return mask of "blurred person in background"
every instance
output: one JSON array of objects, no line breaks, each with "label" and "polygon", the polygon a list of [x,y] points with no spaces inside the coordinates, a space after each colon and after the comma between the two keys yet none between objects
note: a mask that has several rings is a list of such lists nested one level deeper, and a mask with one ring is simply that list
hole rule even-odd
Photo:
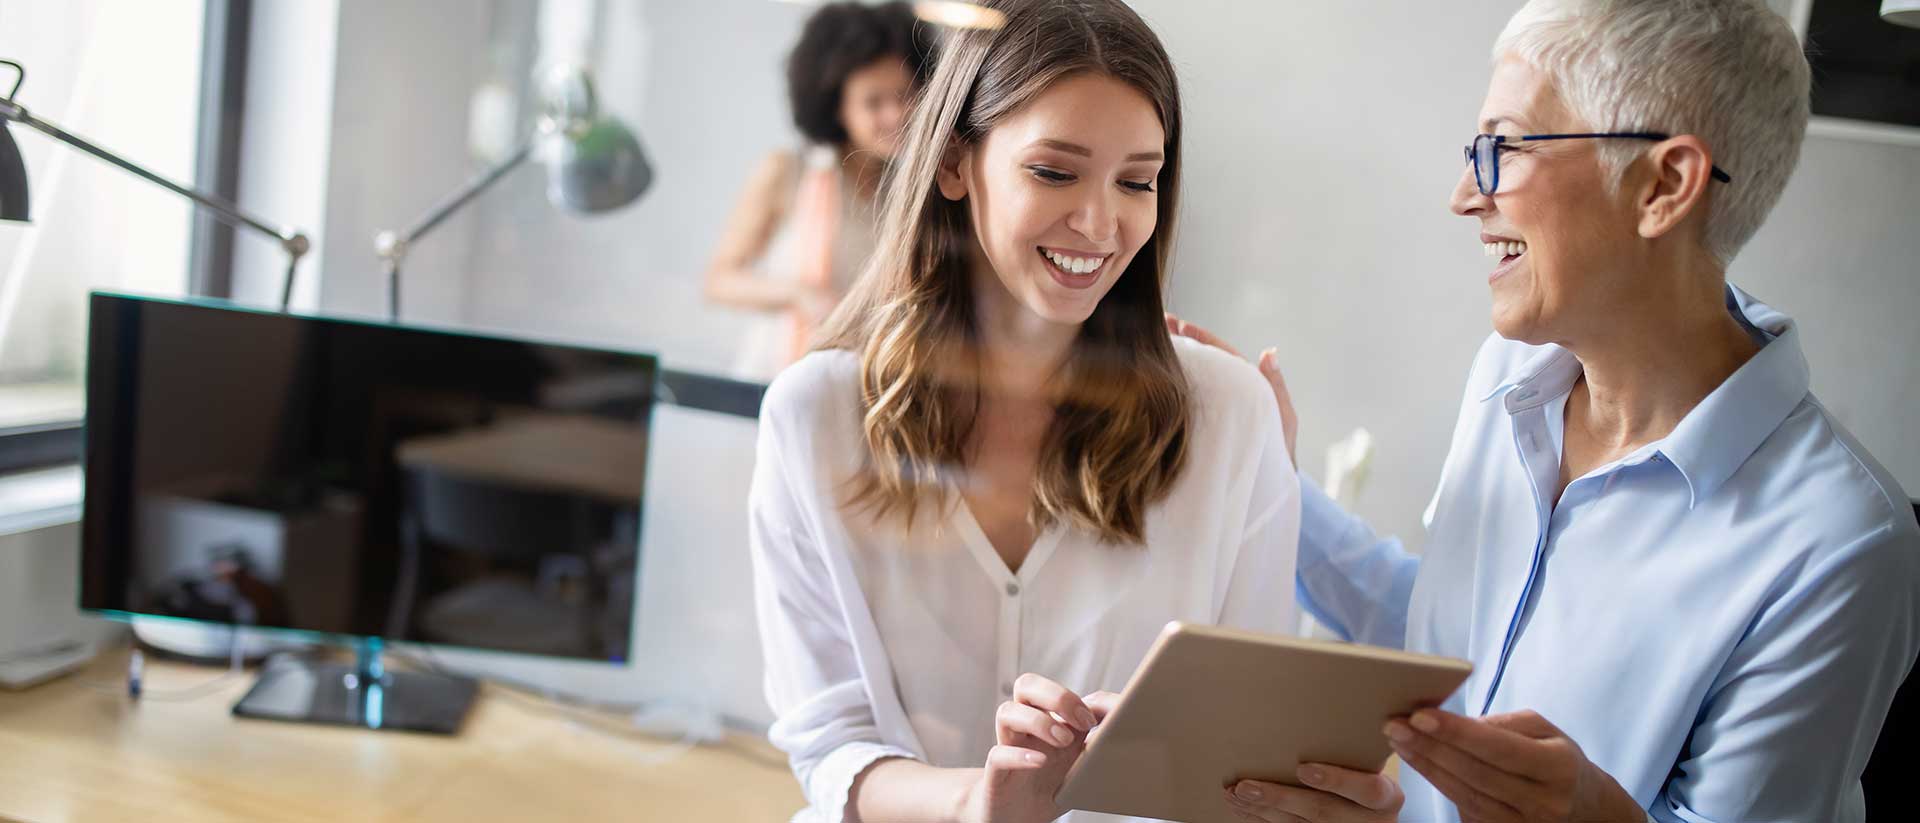
[{"label": "blurred person in background", "polygon": [[734,209],[705,276],[706,295],[715,302],[757,314],[735,363],[737,377],[765,381],[804,353],[816,327],[846,293],[875,246],[875,198],[914,93],[927,67],[934,30],[918,22],[905,1],[874,5],[842,1],[823,6],[809,18],[787,63],[787,85],[794,123],[805,142],[802,146],[773,152],[762,161]]}]

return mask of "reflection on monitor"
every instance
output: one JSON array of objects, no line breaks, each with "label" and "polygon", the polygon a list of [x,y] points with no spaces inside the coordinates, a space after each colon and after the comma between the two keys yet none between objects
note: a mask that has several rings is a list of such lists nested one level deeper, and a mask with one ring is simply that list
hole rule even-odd
[{"label": "reflection on monitor", "polygon": [[629,649],[648,430],[657,366],[652,356],[96,293],[92,298],[81,604],[86,609],[620,662]]}]

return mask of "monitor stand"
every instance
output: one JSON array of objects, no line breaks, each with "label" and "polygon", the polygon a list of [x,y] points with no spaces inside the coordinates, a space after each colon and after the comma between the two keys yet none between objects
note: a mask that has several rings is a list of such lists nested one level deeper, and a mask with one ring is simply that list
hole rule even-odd
[{"label": "monitor stand", "polygon": [[456,733],[477,693],[478,682],[470,678],[431,673],[387,671],[381,659],[381,640],[367,637],[356,645],[356,662],[352,665],[303,659],[284,655],[269,658],[251,690],[233,708],[234,715],[251,718],[448,734]]}]

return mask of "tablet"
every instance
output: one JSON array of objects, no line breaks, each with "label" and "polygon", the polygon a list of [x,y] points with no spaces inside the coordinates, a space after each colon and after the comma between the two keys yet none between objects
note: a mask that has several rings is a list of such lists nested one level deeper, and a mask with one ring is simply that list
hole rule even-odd
[{"label": "tablet", "polygon": [[1471,673],[1466,661],[1342,643],[1292,638],[1255,632],[1174,622],[1167,625],[1065,781],[1055,801],[1064,808],[1201,823],[1234,821],[1221,790],[1244,778],[1298,786],[1296,771],[1301,762],[1319,762],[1365,771],[1380,771],[1392,751],[1381,729],[1389,718],[1443,702]]}]

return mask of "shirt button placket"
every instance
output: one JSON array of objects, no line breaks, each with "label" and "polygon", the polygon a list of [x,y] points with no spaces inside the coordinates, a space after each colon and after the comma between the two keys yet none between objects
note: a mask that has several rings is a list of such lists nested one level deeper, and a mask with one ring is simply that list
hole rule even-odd
[{"label": "shirt button placket", "polygon": [[1014,681],[1019,673],[1019,642],[1021,626],[1021,606],[1020,599],[1021,587],[1017,581],[1009,581],[1005,584],[1000,611],[999,642],[999,670],[1002,698],[1012,698],[1014,690]]}]

